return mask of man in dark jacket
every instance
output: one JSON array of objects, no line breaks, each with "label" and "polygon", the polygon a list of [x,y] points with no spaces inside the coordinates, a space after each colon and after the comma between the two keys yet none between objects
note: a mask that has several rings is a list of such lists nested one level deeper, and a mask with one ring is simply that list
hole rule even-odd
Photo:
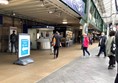
[{"label": "man in dark jacket", "polygon": [[115,83],[118,83],[118,28],[115,36],[115,40],[116,44],[115,42],[116,46],[116,51],[115,55],[116,55],[117,67],[117,74],[115,79]]},{"label": "man in dark jacket", "polygon": [[99,52],[97,56],[99,57],[102,52],[104,52],[104,57],[106,57],[106,52],[105,47],[106,37],[104,33],[101,34],[101,35],[99,44],[100,48]]},{"label": "man in dark jacket", "polygon": [[15,52],[16,52],[16,48],[17,36],[15,33],[15,31],[13,31],[13,32],[10,36],[11,48],[11,53],[13,53],[13,46],[15,48]]},{"label": "man in dark jacket", "polygon": [[58,58],[59,52],[59,48],[61,44],[61,40],[60,37],[59,32],[56,32],[54,35],[53,40],[54,52],[54,59],[57,58]]}]

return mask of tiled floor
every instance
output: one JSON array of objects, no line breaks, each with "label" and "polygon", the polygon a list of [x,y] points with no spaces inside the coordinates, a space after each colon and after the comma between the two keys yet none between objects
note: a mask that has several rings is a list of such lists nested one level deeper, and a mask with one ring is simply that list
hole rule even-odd
[{"label": "tiled floor", "polygon": [[[35,83],[39,81],[40,81],[40,83],[43,83],[43,80],[41,81],[40,80],[46,77],[47,80],[49,78],[45,76],[53,77],[54,76],[56,72],[58,73],[57,69],[58,70],[60,71],[66,69],[64,68],[68,68],[65,70],[67,71],[67,69],[69,74],[71,71],[77,72],[81,72],[80,73],[80,76],[78,76],[79,73],[77,74],[72,73],[72,76],[74,77],[74,74],[76,79],[80,78],[83,79],[85,75],[84,74],[90,75],[94,74],[94,71],[91,70],[92,73],[87,74],[87,71],[91,69],[93,69],[97,72],[97,71],[106,71],[106,74],[103,75],[105,75],[111,76],[111,81],[113,81],[115,72],[117,70],[108,71],[107,68],[107,63],[105,64],[102,63],[107,62],[107,59],[101,58],[99,59],[95,57],[88,58],[82,59],[84,58],[78,58],[82,55],[82,51],[80,49],[81,46],[79,45],[73,45],[73,46],[66,48],[61,48],[60,51],[59,58],[57,59],[53,59],[53,55],[50,55],[50,51],[48,50],[37,50],[31,51],[31,55],[30,56],[34,61],[34,63],[26,65],[27,66],[22,66],[13,64],[13,63],[17,58],[17,56],[16,55],[12,55],[8,53],[0,53],[0,83]],[[67,77],[66,76],[65,82],[60,82],[62,80],[59,80],[59,79],[61,79],[56,77],[53,79],[58,79],[57,81],[60,83],[67,83],[68,81],[71,77],[71,73],[70,76],[70,78]],[[97,44],[93,44],[92,47],[90,44],[90,49],[91,49],[95,50],[93,48],[97,47]],[[68,83],[76,83],[76,81],[77,80],[73,81],[74,79],[73,77],[72,80]],[[103,68],[97,66],[99,64],[101,64],[97,62],[101,62]],[[91,60],[93,60],[93,63],[96,61],[96,64],[90,65],[91,64],[92,64]],[[62,74],[60,73],[59,77],[62,75],[64,76],[65,72]],[[100,72],[98,72],[98,78],[101,74],[102,75]],[[81,68],[82,70],[86,69],[84,73],[84,71],[82,73]],[[73,66],[72,70],[71,69],[69,70],[70,65],[72,68]],[[79,67],[81,69],[77,70],[75,70]],[[93,78],[95,79],[96,78],[97,80],[97,76]],[[109,80],[107,77],[104,79]],[[91,54],[95,53],[91,51]],[[90,83],[95,83],[96,82],[92,82]],[[53,73],[54,75],[50,75]],[[51,83],[55,83],[57,82],[53,82]],[[79,83],[83,83],[85,82],[81,82]],[[83,65],[81,64],[82,62],[83,64]],[[89,63],[88,65],[86,64]],[[93,67],[95,68],[90,68]],[[76,64],[74,64],[75,62]],[[74,66],[75,65],[75,69]],[[61,78],[63,78],[62,76]],[[91,82],[87,82],[89,83]],[[84,68],[85,67],[87,68]]]},{"label": "tiled floor", "polygon": [[56,71],[50,75],[36,83],[114,83],[114,81],[116,73],[116,68],[112,69],[114,70],[109,70],[107,69],[108,63],[108,58],[104,58],[102,54],[100,58],[99,56],[99,58],[95,56],[98,51],[98,48],[94,48],[96,49],[93,49],[90,51],[92,55],[91,57],[84,57],[78,58],[67,65]]}]

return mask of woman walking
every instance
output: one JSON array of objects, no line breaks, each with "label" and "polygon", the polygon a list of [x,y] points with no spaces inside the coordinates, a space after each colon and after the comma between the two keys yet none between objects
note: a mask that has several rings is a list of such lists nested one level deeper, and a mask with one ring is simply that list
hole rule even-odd
[{"label": "woman walking", "polygon": [[82,42],[83,50],[83,56],[85,56],[85,52],[87,52],[90,57],[90,54],[88,50],[89,43],[89,39],[87,35],[87,34],[84,33],[83,36],[83,44]]},{"label": "woman walking", "polygon": [[108,69],[113,69],[115,66],[115,53],[112,52],[112,45],[114,41],[115,43],[115,31],[111,31],[108,38],[106,42],[106,54],[109,58],[109,64]]}]

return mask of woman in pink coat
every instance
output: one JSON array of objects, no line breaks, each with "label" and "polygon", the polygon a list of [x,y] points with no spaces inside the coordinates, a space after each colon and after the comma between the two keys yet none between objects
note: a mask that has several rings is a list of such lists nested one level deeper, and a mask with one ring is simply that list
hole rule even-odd
[{"label": "woman in pink coat", "polygon": [[89,43],[89,39],[87,35],[88,34],[83,34],[83,44],[82,42],[83,50],[83,56],[85,56],[85,50],[87,52],[90,57],[90,54],[88,50]]}]

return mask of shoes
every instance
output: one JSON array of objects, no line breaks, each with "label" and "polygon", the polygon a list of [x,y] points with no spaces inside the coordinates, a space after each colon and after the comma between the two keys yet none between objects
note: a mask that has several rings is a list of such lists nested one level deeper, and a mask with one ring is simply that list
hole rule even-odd
[{"label": "shoes", "polygon": [[99,57],[99,55],[95,55],[98,57]]},{"label": "shoes", "polygon": [[59,57],[54,55],[54,59],[58,58]]},{"label": "shoes", "polygon": [[113,67],[112,66],[108,66],[108,69],[113,69]]},{"label": "shoes", "polygon": [[88,56],[91,57],[91,54]]},{"label": "shoes", "polygon": [[112,65],[113,69],[115,66],[116,65]]},{"label": "shoes", "polygon": [[108,69],[112,69],[116,66],[114,65],[110,65],[109,64]]}]

